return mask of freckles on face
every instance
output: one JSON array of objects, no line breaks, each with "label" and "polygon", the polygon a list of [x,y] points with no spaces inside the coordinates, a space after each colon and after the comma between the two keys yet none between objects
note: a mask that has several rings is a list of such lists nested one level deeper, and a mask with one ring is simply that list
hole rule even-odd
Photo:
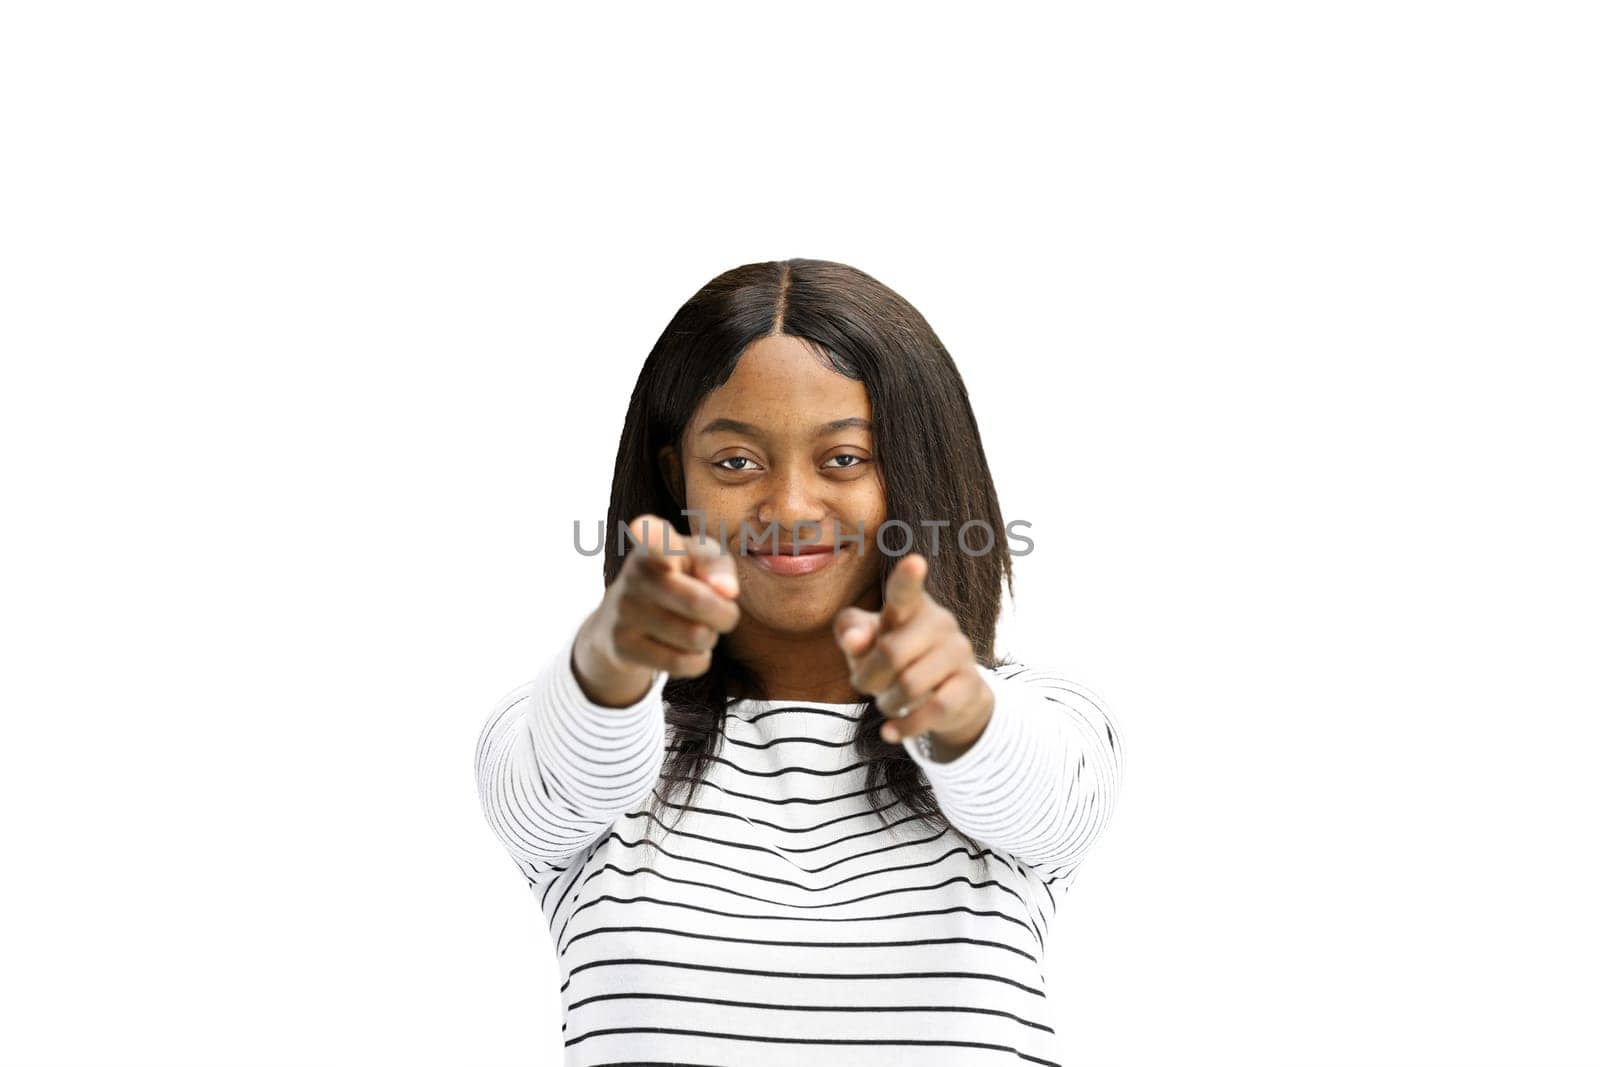
[{"label": "freckles on face", "polygon": [[[871,427],[871,408],[864,384],[841,375],[796,337],[764,337],[746,348],[728,381],[705,397],[686,428],[678,447],[686,508],[703,512],[703,520],[689,519],[708,539],[724,535],[739,567],[741,609],[754,620],[776,631],[813,631],[830,626],[833,615],[877,585],[881,555],[875,543],[878,529],[886,519],[885,494]],[[841,546],[809,559],[795,556],[796,545]],[[741,531],[747,539],[741,554]]]}]

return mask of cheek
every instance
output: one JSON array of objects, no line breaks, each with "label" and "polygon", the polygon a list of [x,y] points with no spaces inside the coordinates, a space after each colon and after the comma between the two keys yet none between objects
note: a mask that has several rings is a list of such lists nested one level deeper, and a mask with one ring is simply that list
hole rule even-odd
[{"label": "cheek", "polygon": [[[881,501],[868,501],[864,509],[852,513],[850,533],[854,535],[858,521],[862,533],[857,564],[857,576],[859,581],[861,575],[872,575],[874,581],[879,568],[882,555],[878,542],[878,533],[887,516],[883,512]],[[892,539],[898,534],[898,528],[891,528],[887,533],[891,545],[899,543]],[[852,549],[858,547],[852,544]]]},{"label": "cheek", "polygon": [[875,534],[878,526],[887,520],[887,506],[883,487],[879,478],[863,478],[852,484],[850,492],[846,498],[840,501],[840,513],[849,517],[848,521],[853,525],[858,522],[863,523],[869,536]]},{"label": "cheek", "polygon": [[[862,502],[860,509],[854,513],[857,520],[864,524],[863,552],[873,557],[879,556],[878,543],[878,534],[881,527],[888,517],[880,494],[874,494]],[[890,535],[894,534],[898,528],[891,528]]]},{"label": "cheek", "polygon": [[[685,479],[685,510],[697,512],[703,517],[704,528],[708,537],[715,537],[720,526],[726,529],[730,538],[736,538],[740,521],[744,517],[735,494],[728,493],[727,488],[706,477],[690,475]],[[698,516],[687,516],[689,522],[700,521]]]}]

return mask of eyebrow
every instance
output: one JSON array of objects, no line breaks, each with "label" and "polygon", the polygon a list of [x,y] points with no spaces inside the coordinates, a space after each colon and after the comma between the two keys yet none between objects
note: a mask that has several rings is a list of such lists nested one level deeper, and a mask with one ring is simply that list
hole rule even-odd
[{"label": "eyebrow", "polygon": [[[727,418],[718,418],[708,423],[698,432],[702,435],[724,432],[731,432],[753,437],[761,437],[765,436],[760,429],[750,424]],[[815,428],[813,436],[845,429],[860,429],[871,432],[870,420],[860,417],[848,417],[831,421]]]}]

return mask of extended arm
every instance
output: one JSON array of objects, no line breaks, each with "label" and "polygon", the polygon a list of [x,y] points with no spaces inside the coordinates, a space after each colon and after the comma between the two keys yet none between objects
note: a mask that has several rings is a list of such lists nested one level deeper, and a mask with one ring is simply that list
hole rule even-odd
[{"label": "extended arm", "polygon": [[595,841],[621,816],[638,807],[649,797],[663,765],[665,727],[662,700],[667,673],[656,672],[648,691],[638,702],[623,708],[604,707],[588,699],[579,685],[572,666],[573,639],[563,642],[533,680],[500,698],[481,730],[476,752],[476,775],[481,804],[490,826],[531,882],[541,882],[563,869],[565,862]]},{"label": "extended arm", "polygon": [[1118,723],[1103,701],[1087,689],[1052,673],[1012,664],[983,672],[995,694],[994,714],[973,745],[949,762],[936,762],[925,734],[911,739],[906,748],[924,771],[948,820],[967,835],[1051,875],[1076,865],[1103,830],[1115,806],[1123,771],[1123,745]]}]

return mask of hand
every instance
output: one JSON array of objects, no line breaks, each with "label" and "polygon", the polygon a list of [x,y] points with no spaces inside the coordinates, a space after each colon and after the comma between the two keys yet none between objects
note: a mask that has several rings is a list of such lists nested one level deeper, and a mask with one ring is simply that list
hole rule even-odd
[{"label": "hand", "polygon": [[909,554],[896,565],[886,583],[883,611],[876,613],[853,607],[842,610],[834,621],[834,634],[850,665],[852,684],[861,692],[872,695],[888,721],[880,734],[890,743],[929,733],[937,759],[944,763],[965,751],[982,733],[994,710],[994,694],[979,669],[973,648],[951,612],[932,599],[923,587],[929,564],[920,554]]},{"label": "hand", "polygon": [[672,677],[697,677],[711,665],[711,651],[721,635],[735,629],[740,615],[736,600],[739,591],[735,563],[718,542],[680,535],[667,520],[646,513],[627,524],[636,542],[615,580],[608,587],[601,603],[581,627],[573,650],[573,669],[588,698],[605,706],[626,707],[645,696],[655,671],[664,670]]}]

